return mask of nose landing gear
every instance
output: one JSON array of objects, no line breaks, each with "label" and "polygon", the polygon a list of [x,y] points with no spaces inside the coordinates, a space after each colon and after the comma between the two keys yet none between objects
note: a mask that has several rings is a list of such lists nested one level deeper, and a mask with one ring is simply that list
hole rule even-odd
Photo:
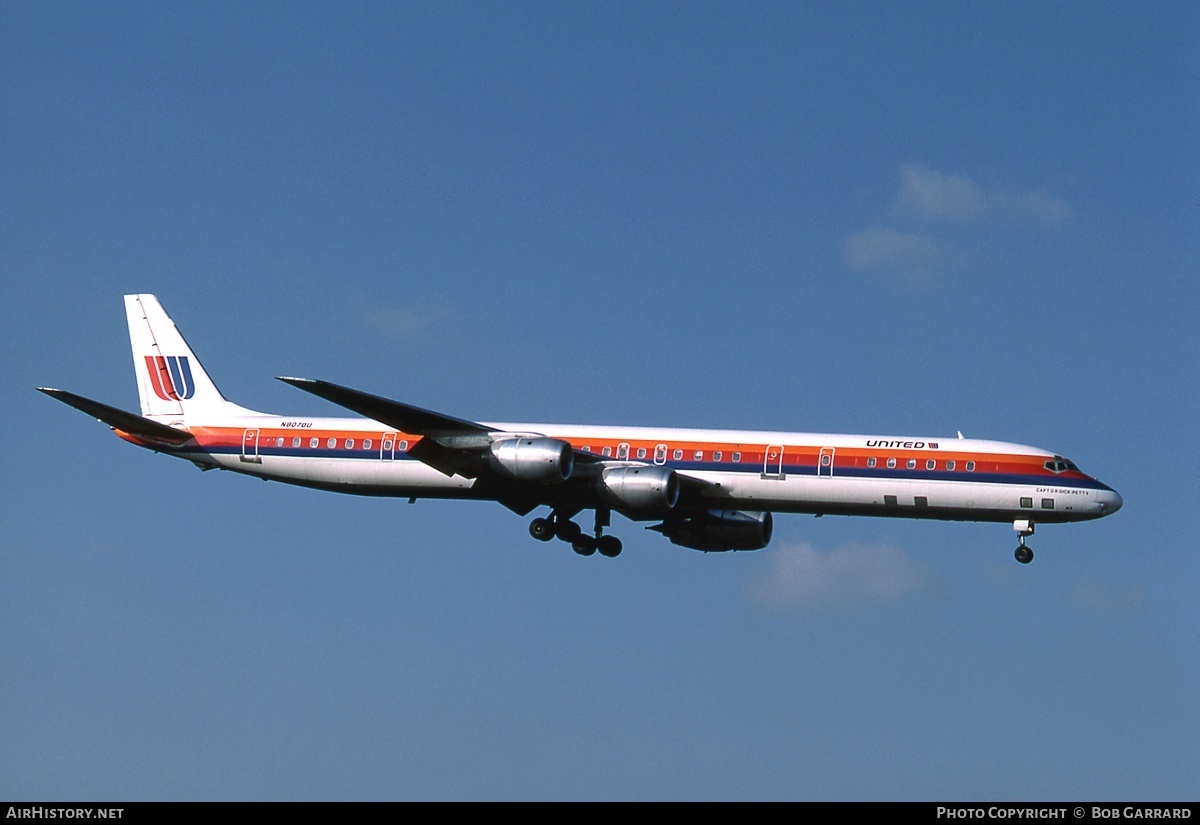
[{"label": "nose landing gear", "polygon": [[1034,525],[1032,521],[1026,520],[1017,520],[1013,522],[1013,528],[1018,534],[1018,546],[1015,551],[1014,555],[1017,561],[1023,564],[1029,564],[1033,559],[1034,555],[1032,549],[1025,544],[1025,537],[1034,534]]},{"label": "nose landing gear", "polygon": [[585,535],[581,527],[570,519],[576,513],[559,510],[555,510],[549,518],[536,518],[530,523],[529,532],[533,538],[544,542],[557,538],[571,544],[573,550],[580,555],[589,556],[598,552],[605,557],[614,558],[622,552],[622,543],[617,537],[603,535],[603,528],[609,526],[611,511],[607,508],[597,508],[595,518],[594,537]]}]

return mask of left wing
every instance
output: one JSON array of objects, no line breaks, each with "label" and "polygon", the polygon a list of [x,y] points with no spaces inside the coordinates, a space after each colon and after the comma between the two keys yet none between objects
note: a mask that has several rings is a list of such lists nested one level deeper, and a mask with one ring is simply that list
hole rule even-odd
[{"label": "left wing", "polygon": [[460,419],[320,380],[279,376],[278,380],[323,398],[404,433],[424,437],[407,452],[415,458],[449,476],[459,475],[475,479],[485,471],[479,452],[491,443],[491,430],[477,423]]},{"label": "left wing", "polygon": [[[496,430],[475,422],[457,418],[321,380],[292,377],[277,377],[281,381],[330,401],[404,433],[423,436],[407,453],[413,457],[449,476],[457,475],[475,479],[488,474],[486,454],[493,441],[511,437],[517,434]],[[592,464],[600,460],[593,453],[572,449],[575,463]]]}]

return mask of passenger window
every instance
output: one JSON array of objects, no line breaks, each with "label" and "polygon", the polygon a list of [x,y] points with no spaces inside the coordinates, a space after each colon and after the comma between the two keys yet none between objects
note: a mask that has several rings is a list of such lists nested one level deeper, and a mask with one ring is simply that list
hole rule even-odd
[{"label": "passenger window", "polygon": [[283,447],[284,445],[284,438],[280,437],[279,436],[276,440],[276,446],[279,447]]},{"label": "passenger window", "polygon": [[722,451],[718,450],[713,452],[713,460],[716,462],[721,462],[723,455]]},{"label": "passenger window", "polygon": [[645,458],[647,454],[647,450],[643,447],[639,447],[637,450],[637,458],[641,459]]},{"label": "passenger window", "polygon": [[337,442],[337,438],[329,438],[327,441],[327,448],[331,449],[336,447]]},{"label": "passenger window", "polygon": [[867,461],[867,468],[875,468],[877,463],[875,457],[870,457]]},{"label": "passenger window", "polygon": [[936,461],[931,459],[926,461],[926,466],[927,470],[934,470],[936,467]]},{"label": "passenger window", "polygon": [[966,464],[966,472],[973,472],[975,469],[975,461],[968,461]]},{"label": "passenger window", "polygon": [[915,469],[916,465],[916,459],[908,459],[906,463],[907,469]]},{"label": "passenger window", "polygon": [[298,437],[294,437],[292,443],[292,447],[296,448],[300,446],[302,440]]},{"label": "passenger window", "polygon": [[694,452],[694,461],[701,461],[703,458],[703,450],[698,450]]},{"label": "passenger window", "polygon": [[953,460],[948,460],[946,463],[946,469],[950,471],[954,471],[956,467],[956,462]]},{"label": "passenger window", "polygon": [[319,438],[314,437],[310,439],[310,448],[315,448],[319,447]]},{"label": "passenger window", "polygon": [[602,454],[604,457],[608,457],[612,455],[612,450],[610,446],[604,446],[602,450]]},{"label": "passenger window", "polygon": [[673,453],[673,458],[676,460],[681,460],[683,455],[682,449],[675,449]]},{"label": "passenger window", "polygon": [[741,454],[738,450],[732,453],[732,461],[735,463],[741,463]]},{"label": "passenger window", "polygon": [[893,458],[887,458],[887,466],[890,470],[896,467],[896,460],[893,456]]},{"label": "passenger window", "polygon": [[345,445],[347,449],[351,449],[354,447],[355,441],[353,438],[347,438]]},{"label": "passenger window", "polygon": [[371,449],[372,445],[372,439],[365,439],[363,443],[363,449],[367,450]]},{"label": "passenger window", "polygon": [[408,447],[408,443],[407,440],[401,440],[398,445],[398,450],[403,451],[407,451]]}]

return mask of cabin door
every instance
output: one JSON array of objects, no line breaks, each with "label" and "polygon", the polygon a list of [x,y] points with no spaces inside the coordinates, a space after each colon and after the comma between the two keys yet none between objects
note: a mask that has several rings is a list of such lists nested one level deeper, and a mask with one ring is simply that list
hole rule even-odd
[{"label": "cabin door", "polygon": [[835,452],[835,448],[827,447],[823,447],[820,451],[818,461],[818,477],[833,478]]},{"label": "cabin door", "polygon": [[382,433],[380,447],[380,458],[389,461],[395,459],[396,453],[400,451],[398,445],[399,438],[398,433],[393,432]]},{"label": "cabin door", "polygon": [[242,449],[240,458],[242,462],[251,463],[261,463],[261,458],[259,454],[259,441],[260,429],[246,429],[243,434]]},{"label": "cabin door", "polygon": [[767,447],[764,459],[764,466],[762,478],[767,479],[778,479],[782,480],[785,477],[782,468],[784,453],[784,447],[781,445],[772,445]]}]

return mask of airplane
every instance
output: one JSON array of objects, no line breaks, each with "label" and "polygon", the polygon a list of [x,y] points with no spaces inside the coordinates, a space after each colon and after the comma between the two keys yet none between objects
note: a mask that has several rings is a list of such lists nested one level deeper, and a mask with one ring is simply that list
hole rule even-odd
[{"label": "airplane", "polygon": [[[614,511],[667,537],[675,545],[706,552],[762,549],[772,540],[773,512],[1010,523],[1018,536],[1015,559],[1026,565],[1034,556],[1026,541],[1038,524],[1086,521],[1111,515],[1122,507],[1122,496],[1060,455],[1034,447],[962,437],[941,438],[638,427],[490,423],[465,420],[321,380],[286,376],[278,379],[352,411],[360,418],[324,418],[256,412],[225,400],[154,294],[131,294],[124,299],[140,401],[140,415],[59,389],[39,387],[40,391],[109,425],[125,442],[192,462],[202,470],[218,469],[328,491],[372,496],[496,501],[524,517],[541,506],[551,510],[528,524],[531,536],[541,541],[564,540],[580,555],[618,556],[623,548],[620,539],[605,532]],[[573,518],[588,510],[595,512],[590,536]]]}]

